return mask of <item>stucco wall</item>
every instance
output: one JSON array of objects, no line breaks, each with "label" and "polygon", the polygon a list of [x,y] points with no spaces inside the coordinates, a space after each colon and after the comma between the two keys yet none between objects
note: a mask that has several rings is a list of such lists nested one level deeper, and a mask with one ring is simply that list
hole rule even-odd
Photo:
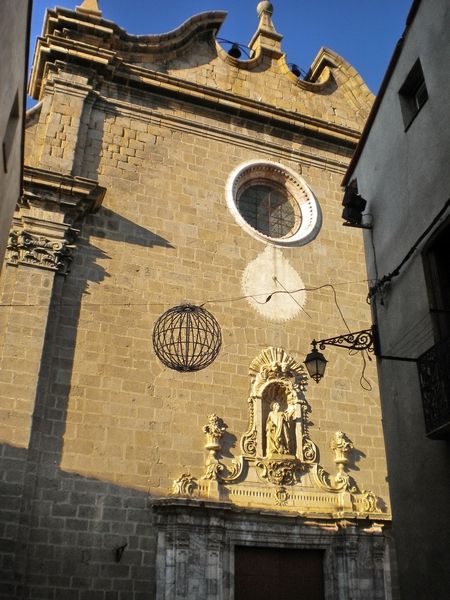
[{"label": "stucco wall", "polygon": [[[448,97],[450,93],[450,80],[445,66],[450,62],[450,39],[447,26],[450,15],[450,7],[448,1],[421,2],[418,12],[407,33],[405,42],[355,171],[359,193],[369,202],[366,211],[373,216],[373,229],[365,234],[366,254],[370,278],[381,278],[394,270],[443,207],[450,195],[450,174],[448,168],[450,145]],[[403,597],[444,598],[450,586],[448,575],[448,485],[449,451],[448,442],[426,439],[421,395],[416,364],[383,360],[378,365],[379,371],[393,510],[394,530],[398,546],[399,564]],[[382,354],[416,358],[435,343],[422,257],[425,239],[401,271],[376,299],[376,314],[379,326]],[[420,58],[429,98],[406,131],[401,112],[399,91],[416,59]]]},{"label": "stucco wall", "polygon": [[[30,1],[26,0],[4,0],[0,6],[0,38],[2,42],[2,58],[0,69],[0,142],[5,144],[5,155],[1,148],[0,183],[0,260],[2,264],[15,205],[19,198],[22,156],[23,114],[23,107],[26,84],[26,69],[27,33]],[[3,162],[6,157],[6,170]]]}]

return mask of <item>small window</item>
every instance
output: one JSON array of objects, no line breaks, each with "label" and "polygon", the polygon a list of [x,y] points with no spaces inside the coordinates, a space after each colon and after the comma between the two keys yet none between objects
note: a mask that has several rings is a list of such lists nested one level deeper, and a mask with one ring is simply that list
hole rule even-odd
[{"label": "small window", "polygon": [[399,92],[402,112],[405,128],[407,129],[428,99],[428,93],[420,60],[418,59],[409,73]]}]

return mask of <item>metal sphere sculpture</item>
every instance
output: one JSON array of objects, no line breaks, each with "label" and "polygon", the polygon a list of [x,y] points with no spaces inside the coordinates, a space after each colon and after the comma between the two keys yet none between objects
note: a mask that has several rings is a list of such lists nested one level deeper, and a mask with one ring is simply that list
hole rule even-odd
[{"label": "metal sphere sculpture", "polygon": [[198,371],[207,367],[215,360],[220,351],[222,340],[220,327],[214,316],[202,307],[189,304],[184,304],[169,309],[158,318],[155,324],[153,332],[153,346],[157,356],[166,367],[182,372],[189,372]]}]

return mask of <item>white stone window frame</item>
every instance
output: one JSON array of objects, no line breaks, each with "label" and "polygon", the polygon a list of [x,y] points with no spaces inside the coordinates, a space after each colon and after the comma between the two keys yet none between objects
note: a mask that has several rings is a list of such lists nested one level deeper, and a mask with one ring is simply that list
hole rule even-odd
[{"label": "white stone window frame", "polygon": [[[256,159],[242,163],[231,172],[226,185],[226,199],[227,205],[235,220],[245,232],[254,238],[262,242],[271,244],[278,247],[291,247],[302,246],[314,240],[321,228],[322,218],[320,206],[315,196],[303,178],[288,167],[273,161]],[[251,226],[240,213],[237,202],[241,188],[248,185],[253,179],[256,185],[264,182],[278,184],[284,186],[292,200],[296,202],[301,216],[300,226],[289,235],[279,238],[269,237]]]}]

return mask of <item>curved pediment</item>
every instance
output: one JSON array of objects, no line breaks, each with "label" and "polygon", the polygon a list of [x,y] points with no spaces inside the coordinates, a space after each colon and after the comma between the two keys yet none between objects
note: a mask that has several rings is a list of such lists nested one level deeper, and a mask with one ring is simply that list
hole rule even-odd
[{"label": "curved pediment", "polygon": [[282,36],[274,29],[270,16],[262,12],[258,28],[249,45],[251,59],[239,60],[229,55],[220,45],[216,36],[226,16],[224,11],[203,12],[192,17],[170,32],[154,35],[133,35],[97,14],[58,8],[47,12],[42,38],[38,40],[30,83],[30,94],[37,99],[42,98],[47,85],[50,93],[55,81],[65,77],[75,68],[95,91],[93,96],[100,98],[110,84],[133,90],[140,97],[144,94],[181,98],[198,108],[201,103],[207,111],[212,107],[227,114],[244,116],[257,121],[266,115],[281,127],[323,140],[341,143],[350,148],[354,147],[373,100],[372,95],[357,72],[346,61],[330,50],[322,48],[305,79],[298,78],[291,71],[281,47]]},{"label": "curved pediment", "polygon": [[113,22],[94,16],[88,12],[73,11],[61,8],[57,8],[46,12],[43,35],[38,40],[35,52],[29,93],[35,98],[39,98],[41,85],[45,72],[46,64],[59,60],[81,63],[97,68],[126,63],[132,65],[163,64],[178,57],[195,54],[187,50],[197,40],[202,40],[212,47],[217,33],[226,17],[227,13],[223,11],[210,11],[197,14],[189,18],[176,28],[166,33],[145,35],[130,34]]},{"label": "curved pediment", "polygon": [[363,79],[353,66],[341,56],[329,48],[322,47],[313,61],[309,70],[304,79],[304,85],[326,86],[329,81],[331,71],[335,75],[337,85],[341,88],[345,95],[346,99],[360,109],[363,109],[366,117],[373,103],[373,96]]}]

